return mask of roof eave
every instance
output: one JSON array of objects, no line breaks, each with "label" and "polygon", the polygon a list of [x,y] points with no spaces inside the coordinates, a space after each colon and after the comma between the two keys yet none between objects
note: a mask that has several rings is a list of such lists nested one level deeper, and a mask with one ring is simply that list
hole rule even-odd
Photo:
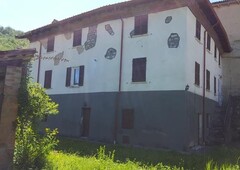
[{"label": "roof eave", "polygon": [[201,10],[205,13],[203,14],[208,14],[208,17],[207,17],[211,25],[211,28],[209,29],[214,29],[221,43],[222,48],[224,52],[231,52],[232,50],[226,31],[223,26],[219,18],[216,13],[211,4],[208,0],[197,0],[198,3],[201,8]]}]

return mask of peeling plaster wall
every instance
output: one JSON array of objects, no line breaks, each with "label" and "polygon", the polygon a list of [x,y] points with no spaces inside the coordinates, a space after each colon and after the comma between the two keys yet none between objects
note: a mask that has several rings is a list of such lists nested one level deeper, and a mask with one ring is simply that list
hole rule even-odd
[{"label": "peeling plaster wall", "polygon": [[[184,54],[186,41],[186,16],[188,7],[175,9],[156,13],[148,14],[148,35],[130,37],[130,33],[134,28],[134,17],[124,18],[124,31],[123,54],[123,68],[122,91],[139,91],[144,90],[148,91],[163,90],[184,90],[186,82],[185,81],[184,62],[185,58]],[[88,39],[89,28],[82,28],[82,46],[72,47],[73,41],[73,34],[69,40],[64,34],[55,36],[55,46],[53,52],[46,52],[46,48],[42,48],[42,56],[51,58],[64,51],[63,57],[70,62],[60,62],[57,66],[50,59],[41,61],[40,83],[44,84],[44,72],[47,70],[53,70],[52,83],[52,89],[46,90],[50,94],[89,93],[96,92],[113,92],[118,90],[119,65],[120,61],[121,23],[120,19],[97,24],[96,43],[94,47],[87,50],[84,44]],[[65,87],[66,68],[69,67],[79,66],[80,65],[85,65],[84,86],[77,88],[73,88]],[[140,83],[132,83],[132,58],[147,57],[147,78],[146,82]],[[174,49],[168,46],[170,35],[177,35],[178,39],[177,46],[174,45]],[[36,81],[37,69],[37,59],[33,64],[33,76]],[[31,47],[37,47],[39,50],[39,43],[31,43]],[[171,21],[165,23],[166,17],[172,16]],[[41,42],[47,42],[44,38]]]},{"label": "peeling plaster wall", "polygon": [[[222,61],[223,65],[223,85],[224,93],[223,93],[226,99],[227,99],[229,95],[240,95],[240,71],[239,67],[240,63],[240,24],[239,20],[240,14],[240,4],[236,2],[236,4],[225,5],[215,6],[214,8],[224,27],[228,35],[230,42],[231,46],[233,50],[231,53],[224,54],[224,57]],[[227,102],[227,100],[224,101]]]}]

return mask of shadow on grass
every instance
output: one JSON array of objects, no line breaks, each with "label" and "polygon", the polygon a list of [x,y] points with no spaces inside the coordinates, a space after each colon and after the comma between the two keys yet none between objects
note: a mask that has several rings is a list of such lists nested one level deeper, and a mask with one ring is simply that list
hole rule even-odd
[{"label": "shadow on grass", "polygon": [[212,161],[219,165],[226,164],[237,164],[240,156],[240,151],[238,148],[230,147],[226,147],[222,146],[209,148],[206,152],[202,153],[184,154],[172,151],[168,151],[148,149],[140,148],[126,147],[118,145],[106,144],[98,143],[69,138],[65,138],[61,137],[60,140],[57,150],[66,153],[73,153],[78,155],[87,157],[92,156],[96,156],[97,150],[101,146],[105,145],[107,153],[111,151],[115,150],[115,161],[125,162],[129,160],[142,164],[147,165],[156,165],[161,162],[165,165],[173,167],[174,166],[180,167],[184,167],[184,169],[190,169],[192,170],[197,169],[201,169],[201,170],[205,169],[207,162]]}]

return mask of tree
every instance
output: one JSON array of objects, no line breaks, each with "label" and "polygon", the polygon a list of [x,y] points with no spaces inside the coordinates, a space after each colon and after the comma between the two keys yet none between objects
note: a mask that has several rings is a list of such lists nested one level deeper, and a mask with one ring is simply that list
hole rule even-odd
[{"label": "tree", "polygon": [[16,39],[15,36],[18,35],[23,34],[23,32],[22,31],[18,31],[10,27],[5,27],[0,26],[0,50],[13,50],[19,48],[24,48],[28,47],[29,43],[29,41],[25,39]]},{"label": "tree", "polygon": [[52,149],[57,145],[57,141],[56,137],[57,131],[56,129],[52,131],[49,129],[45,129],[45,134],[39,134],[39,122],[47,116],[59,113],[58,112],[58,104],[52,101],[50,97],[46,94],[45,89],[41,87],[38,83],[31,83],[29,76],[29,72],[27,72],[27,75],[22,78],[21,86],[19,92],[19,108],[16,133],[16,139],[14,157],[14,162],[16,169],[42,169],[46,165],[47,161],[47,156]]}]

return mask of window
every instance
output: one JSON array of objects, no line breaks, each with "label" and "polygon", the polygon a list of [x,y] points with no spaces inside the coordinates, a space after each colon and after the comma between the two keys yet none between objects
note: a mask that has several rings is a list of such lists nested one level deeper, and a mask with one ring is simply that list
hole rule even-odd
[{"label": "window", "polygon": [[217,47],[215,43],[214,54],[214,58],[217,59]]},{"label": "window", "polygon": [[82,35],[82,30],[76,30],[75,32],[74,30],[73,37],[73,47],[81,45]]},{"label": "window", "polygon": [[207,34],[207,48],[210,52],[211,48],[211,38],[209,34]]},{"label": "window", "polygon": [[218,58],[219,56],[218,64],[220,67],[221,63],[221,56],[219,51],[219,55]]},{"label": "window", "polygon": [[50,52],[54,50],[54,44],[55,38],[53,37],[49,38],[48,37],[47,46],[47,52]]},{"label": "window", "polygon": [[137,59],[133,59],[132,68],[132,82],[142,82],[146,81],[146,58],[135,58]]},{"label": "window", "polygon": [[209,90],[210,90],[210,71],[208,70],[206,70],[206,89]]},{"label": "window", "polygon": [[199,65],[196,61],[195,63],[195,85],[198,85],[199,87],[200,83],[200,63]]},{"label": "window", "polygon": [[197,19],[196,21],[196,34],[195,35],[198,40],[201,40],[201,25],[199,21]]},{"label": "window", "polygon": [[138,35],[147,34],[148,30],[148,15],[142,15],[140,16],[136,16],[135,18],[135,22],[134,35]]},{"label": "window", "polygon": [[51,88],[52,73],[52,70],[47,70],[49,71],[45,71],[45,75],[44,84],[44,88],[48,89]]},{"label": "window", "polygon": [[122,112],[122,128],[125,129],[133,129],[134,125],[134,110],[132,109],[123,109]]},{"label": "window", "polygon": [[216,84],[217,82],[216,81],[216,77],[214,75],[214,95],[216,95],[216,86],[217,88]]},{"label": "window", "polygon": [[66,73],[66,82],[65,86],[67,87],[72,86],[83,86],[84,80],[84,66],[81,66],[77,67],[68,67]]}]

